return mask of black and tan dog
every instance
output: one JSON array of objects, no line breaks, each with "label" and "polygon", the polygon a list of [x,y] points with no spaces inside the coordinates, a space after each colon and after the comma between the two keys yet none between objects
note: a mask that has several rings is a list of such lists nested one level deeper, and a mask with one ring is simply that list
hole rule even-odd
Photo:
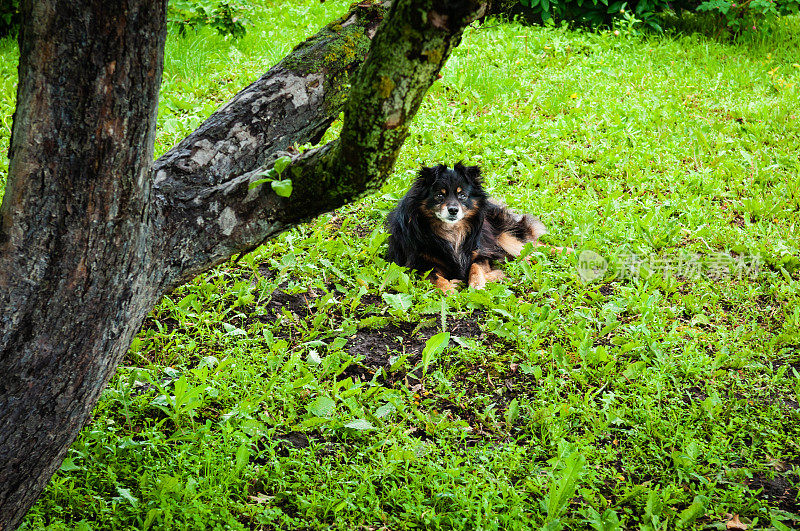
[{"label": "black and tan dog", "polygon": [[[454,289],[456,284],[467,281],[470,286],[480,289],[488,282],[503,279],[502,271],[492,268],[492,261],[519,256],[525,244],[529,242],[536,246],[544,245],[537,239],[547,231],[544,225],[532,215],[520,215],[491,200],[484,191],[479,167],[458,163],[452,170],[441,164],[431,168],[423,167],[411,188],[389,215],[387,223],[390,236],[386,260],[423,272],[431,272],[429,279],[445,292]],[[553,247],[553,251],[562,252],[562,248]]]}]

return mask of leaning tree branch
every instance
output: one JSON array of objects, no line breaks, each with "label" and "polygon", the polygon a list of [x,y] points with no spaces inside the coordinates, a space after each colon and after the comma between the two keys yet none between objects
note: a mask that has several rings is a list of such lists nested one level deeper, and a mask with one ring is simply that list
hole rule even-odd
[{"label": "leaning tree branch", "polygon": [[[166,274],[161,283],[165,291],[202,271],[208,263],[218,263],[228,251],[225,247],[214,250],[217,244],[211,241],[230,236],[232,215],[227,203],[235,200],[230,194],[240,181],[246,185],[262,166],[270,166],[274,160],[297,145],[317,142],[341,112],[347,99],[351,79],[366,56],[372,39],[389,10],[390,1],[366,2],[354,5],[348,13],[296,47],[290,54],[212,115],[194,132],[156,161],[153,170],[153,234],[158,235],[153,241],[154,260],[167,262]],[[266,205],[255,207],[251,193],[236,209],[240,218],[255,218]],[[260,227],[260,241],[277,231],[277,227]],[[245,237],[247,242],[258,238],[254,235]],[[215,258],[206,258],[209,253]]]},{"label": "leaning tree branch", "polygon": [[[155,181],[157,190],[170,189],[171,193],[159,196],[173,215],[165,217],[166,233],[174,235],[170,260],[176,266],[166,280],[168,288],[177,285],[238,252],[246,251],[288,228],[377,190],[389,175],[424,95],[460,40],[465,27],[484,14],[486,3],[479,0],[452,2],[441,0],[400,0],[395,3],[373,39],[367,58],[355,76],[345,108],[343,129],[338,139],[322,147],[295,156],[286,174],[293,180],[294,191],[288,199],[277,196],[268,185],[253,189],[251,185],[271,167],[274,160],[247,172],[209,183],[168,183],[168,175],[160,173]],[[194,155],[205,159],[220,150],[203,151],[202,147]],[[281,150],[271,149],[273,156]],[[174,208],[175,202],[180,202],[180,208]]]},{"label": "leaning tree branch", "polygon": [[346,101],[351,78],[366,56],[371,40],[388,11],[389,1],[357,4],[344,16],[321,29],[318,33],[295,47],[293,51],[256,81],[238,93],[235,97],[214,113],[195,131],[157,160],[154,165],[155,196],[159,201],[182,208],[182,201],[193,199],[199,190],[217,185],[266,164],[275,153],[289,150],[294,144],[316,143],[340,113]]}]

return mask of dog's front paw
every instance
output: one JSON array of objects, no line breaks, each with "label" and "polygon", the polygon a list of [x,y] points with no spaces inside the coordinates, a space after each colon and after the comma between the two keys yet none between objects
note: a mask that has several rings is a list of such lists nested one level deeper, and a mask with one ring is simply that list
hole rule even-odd
[{"label": "dog's front paw", "polygon": [[565,255],[574,254],[575,252],[574,248],[568,247],[552,247],[551,250],[551,254],[561,254]]},{"label": "dog's front paw", "polygon": [[461,284],[461,280],[456,279],[450,280],[443,277],[437,275],[433,281],[436,286],[440,290],[445,293],[451,293],[456,292],[457,285]]},{"label": "dog's front paw", "polygon": [[505,275],[503,271],[499,269],[495,269],[488,272],[485,276],[487,282],[498,282],[504,279]]}]

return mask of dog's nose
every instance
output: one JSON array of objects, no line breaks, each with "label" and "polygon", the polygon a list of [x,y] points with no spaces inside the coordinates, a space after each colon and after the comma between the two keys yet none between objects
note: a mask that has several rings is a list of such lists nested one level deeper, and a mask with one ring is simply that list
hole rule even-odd
[{"label": "dog's nose", "polygon": [[448,210],[449,214],[453,216],[457,215],[459,208],[456,206],[448,206]]}]

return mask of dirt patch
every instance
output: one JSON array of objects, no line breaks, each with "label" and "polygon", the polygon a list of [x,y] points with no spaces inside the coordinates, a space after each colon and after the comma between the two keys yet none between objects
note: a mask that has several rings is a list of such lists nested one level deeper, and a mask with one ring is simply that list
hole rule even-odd
[{"label": "dirt patch", "polygon": [[[773,370],[777,370],[786,365],[788,365],[790,369],[794,369],[796,371],[800,373],[800,361],[792,359],[792,360],[772,360]],[[794,349],[798,349],[797,352],[800,352],[800,346],[794,345],[791,347]]]},{"label": "dirt patch", "polygon": [[709,397],[700,387],[696,386],[692,386],[692,387],[685,389],[682,398],[684,404],[689,405],[696,401],[702,401]]},{"label": "dirt patch", "polygon": [[782,402],[784,406],[788,408],[794,410],[798,410],[796,409],[800,408],[800,403],[797,401],[790,398],[781,398]]},{"label": "dirt patch", "polygon": [[172,317],[168,317],[158,320],[149,315],[144,320],[140,334],[149,331],[154,331],[158,333],[165,332],[167,335],[177,331],[179,333],[186,333],[185,329],[181,327],[179,321]]},{"label": "dirt patch", "polygon": [[[350,365],[339,377],[343,378],[352,377],[369,381],[380,368],[387,369],[391,366],[391,356],[407,355],[408,363],[413,364],[419,361],[422,352],[428,339],[441,330],[431,321],[431,326],[422,327],[416,322],[389,322],[382,326],[361,328],[353,335],[347,338],[346,351],[358,361]],[[269,303],[256,314],[251,314],[250,319],[256,319],[265,323],[272,323],[287,311],[303,319],[319,312],[315,305],[316,300],[326,293],[322,290],[311,289],[306,292],[294,294],[286,293],[284,284],[272,293]],[[454,338],[486,338],[479,325],[485,315],[483,311],[474,311],[471,315],[460,317],[449,316],[446,322],[446,329],[451,335],[450,347],[456,345]],[[360,308],[362,316],[376,315],[373,306],[380,307],[385,306],[385,300],[374,294],[365,294],[360,299]],[[284,337],[291,338],[288,327],[286,337],[281,332],[275,332],[275,337]],[[342,317],[335,312],[331,316],[334,322],[340,321]]]},{"label": "dirt patch", "polygon": [[304,449],[308,447],[311,441],[307,434],[301,432],[293,431],[286,434],[280,435],[276,435],[274,439],[279,442],[279,446],[295,448],[296,449]]},{"label": "dirt patch", "polygon": [[259,465],[266,465],[270,464],[270,460],[266,451],[275,442],[276,454],[281,457],[288,457],[290,454],[290,450],[300,450],[308,448],[312,442],[321,442],[322,438],[312,433],[305,433],[296,431],[292,431],[285,434],[277,434],[271,439],[264,437],[259,438],[256,442],[250,461]]},{"label": "dirt patch", "polygon": [[388,369],[391,353],[398,354],[406,353],[411,357],[421,353],[426,341],[432,334],[424,335],[422,330],[416,335],[412,335],[415,325],[411,323],[392,324],[376,329],[365,328],[358,331],[356,335],[348,339],[347,349],[348,353],[355,357],[362,356],[361,364],[374,370],[382,367]]},{"label": "dirt patch", "polygon": [[263,315],[274,317],[280,315],[284,309],[289,311],[302,317],[306,317],[317,310],[313,306],[314,301],[323,294],[312,289],[306,292],[293,295],[287,293],[280,289],[276,289],[272,294],[270,301],[263,310]]},{"label": "dirt patch", "polygon": [[[352,337],[348,339],[347,352],[355,357],[361,356],[361,364],[373,370],[390,367],[390,356],[407,354],[410,359],[415,359],[420,356],[428,339],[440,331],[435,327],[423,328],[415,331],[417,323],[391,323],[379,328],[365,328],[360,330]],[[479,323],[480,315],[476,312],[469,316],[455,319],[448,319],[446,326],[452,337],[478,337],[482,335]],[[450,346],[454,346],[455,342],[451,339]]]},{"label": "dirt patch", "polygon": [[[363,239],[370,235],[378,224],[379,223],[354,223],[350,222],[345,225],[344,218],[340,217],[339,213],[335,212],[333,216],[328,222],[326,226],[334,232],[338,232],[342,231],[347,234],[352,234],[361,239]],[[351,217],[349,221],[354,220]]]},{"label": "dirt patch", "polygon": [[[271,281],[278,277],[278,271],[270,267],[268,260],[263,262],[259,263],[257,270],[261,278],[266,281]],[[251,280],[255,280],[255,276],[251,275]]]},{"label": "dirt patch", "polygon": [[792,514],[800,515],[800,501],[798,501],[798,489],[793,486],[791,482],[784,477],[776,474],[774,478],[769,478],[764,472],[757,472],[745,483],[750,490],[762,491],[756,496],[765,500],[772,505]]},{"label": "dirt patch", "polygon": [[360,299],[360,304],[365,307],[370,305],[379,306],[383,306],[387,303],[379,296],[374,294],[369,293],[364,295]]},{"label": "dirt patch", "polygon": [[614,283],[605,283],[601,284],[598,290],[600,294],[605,297],[609,297],[613,295],[615,291]]}]

